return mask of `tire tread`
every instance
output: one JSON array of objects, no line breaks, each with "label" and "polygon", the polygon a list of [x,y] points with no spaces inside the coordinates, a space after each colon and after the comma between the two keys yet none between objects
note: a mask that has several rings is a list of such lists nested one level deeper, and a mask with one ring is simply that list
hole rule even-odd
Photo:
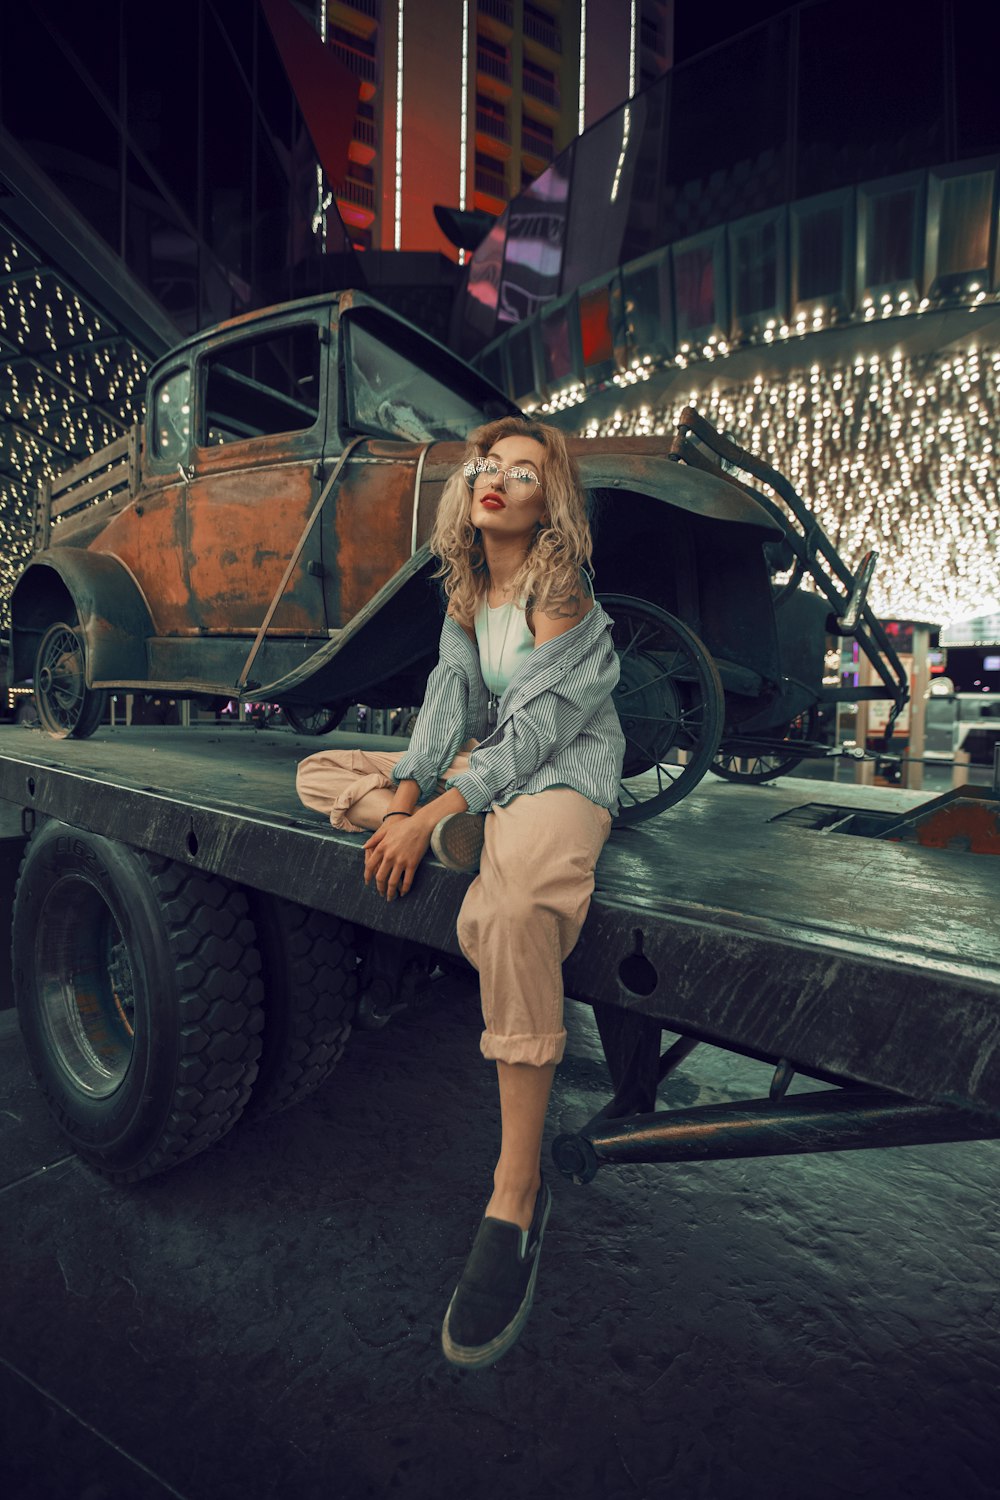
[{"label": "tire tread", "polygon": [[358,989],[354,932],[352,925],[331,915],[281,898],[249,893],[265,964],[265,1035],[261,1074],[252,1096],[249,1113],[258,1118],[290,1108],[308,1096],[328,1078],[342,1056],[351,1031]]},{"label": "tire tread", "polygon": [[106,1176],[120,1183],[134,1182],[174,1166],[217,1142],[233,1127],[245,1109],[257,1073],[263,1023],[261,963],[245,892],[230,882],[155,855],[140,853],[138,857],[159,897],[169,947],[176,956],[181,1021],[180,1057],[173,1103],[160,1138],[141,1164],[125,1171],[93,1163]]}]

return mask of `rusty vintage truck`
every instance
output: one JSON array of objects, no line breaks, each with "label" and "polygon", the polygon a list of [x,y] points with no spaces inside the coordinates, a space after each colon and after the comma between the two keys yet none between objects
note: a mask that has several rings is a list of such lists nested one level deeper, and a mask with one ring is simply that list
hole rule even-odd
[{"label": "rusty vintage truck", "polygon": [[[44,488],[38,496],[33,555],[11,598],[13,680],[33,678],[42,724],[55,737],[86,738],[102,720],[108,689],[277,701],[298,730],[333,729],[352,702],[385,707],[420,703],[437,646],[442,608],[427,544],[443,484],[461,459],[465,435],[484,421],[519,411],[505,395],[452,353],[359,292],[340,292],[252,313],[187,339],[149,372],[144,423]],[[620,798],[622,821],[641,821],[682,799],[710,768],[730,778],[773,776],[798,764],[815,704],[838,693],[822,686],[827,632],[854,634],[877,667],[880,684],[866,692],[902,704],[907,679],[864,599],[873,558],[853,575],[783,478],[715,433],[696,413],[686,413],[679,438],[570,439],[591,504],[599,597],[613,619],[622,671],[615,701],[628,742]]]}]

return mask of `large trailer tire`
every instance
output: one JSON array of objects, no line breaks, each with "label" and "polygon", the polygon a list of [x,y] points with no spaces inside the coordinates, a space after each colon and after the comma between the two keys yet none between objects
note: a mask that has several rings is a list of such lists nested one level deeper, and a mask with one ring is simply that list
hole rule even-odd
[{"label": "large trailer tire", "polygon": [[266,893],[249,891],[250,908],[261,951],[265,1000],[262,1056],[247,1115],[255,1118],[289,1108],[304,1099],[328,1078],[342,1055],[351,1030],[358,995],[358,957],[354,927],[339,918]]},{"label": "large trailer tire", "polygon": [[51,820],[35,831],[28,844],[15,892],[12,939],[14,993],[29,1064],[62,1132],[82,1157],[115,1182],[132,1182],[169,1168],[219,1140],[241,1116],[257,1073],[263,1023],[261,965],[245,893],[228,881]]}]

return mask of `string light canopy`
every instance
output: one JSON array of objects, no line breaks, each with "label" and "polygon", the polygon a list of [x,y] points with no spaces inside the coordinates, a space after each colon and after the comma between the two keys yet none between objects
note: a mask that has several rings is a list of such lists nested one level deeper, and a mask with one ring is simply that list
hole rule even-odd
[{"label": "string light canopy", "polygon": [[43,478],[51,478],[121,436],[141,414],[147,364],[142,354],[119,330],[52,270],[23,241],[0,222],[0,619],[6,629],[10,592],[30,553],[36,489]]},{"label": "string light canopy", "polygon": [[1000,417],[1000,351],[973,348],[911,357],[898,352],[809,367],[798,373],[763,375],[709,391],[686,391],[663,405],[641,405],[589,423],[582,435],[671,436],[683,405],[694,405],[716,426],[785,475],[807,502],[849,565],[855,566],[870,547],[881,553],[869,600],[880,617],[923,620],[943,625],[995,608],[1000,586],[1000,530],[996,454]]}]

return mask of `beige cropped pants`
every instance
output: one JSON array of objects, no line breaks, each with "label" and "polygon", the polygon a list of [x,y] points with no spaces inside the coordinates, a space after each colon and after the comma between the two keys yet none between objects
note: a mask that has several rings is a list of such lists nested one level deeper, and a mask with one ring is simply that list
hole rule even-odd
[{"label": "beige cropped pants", "polygon": [[[562,963],[576,944],[592,898],[595,865],[612,826],[610,814],[573,789],[557,788],[515,798],[485,815],[485,846],[479,872],[467,892],[458,916],[457,935],[462,952],[479,973],[484,1024],[480,1050],[485,1058],[538,1066],[561,1061],[564,1050]],[[364,832],[349,820],[350,807],[364,794],[379,787],[395,789],[389,772],[400,756],[392,752],[330,750],[314,754],[298,765],[297,792],[305,805],[327,815],[335,828]],[[446,779],[468,768],[468,755],[461,752],[438,783],[440,793]]]}]

